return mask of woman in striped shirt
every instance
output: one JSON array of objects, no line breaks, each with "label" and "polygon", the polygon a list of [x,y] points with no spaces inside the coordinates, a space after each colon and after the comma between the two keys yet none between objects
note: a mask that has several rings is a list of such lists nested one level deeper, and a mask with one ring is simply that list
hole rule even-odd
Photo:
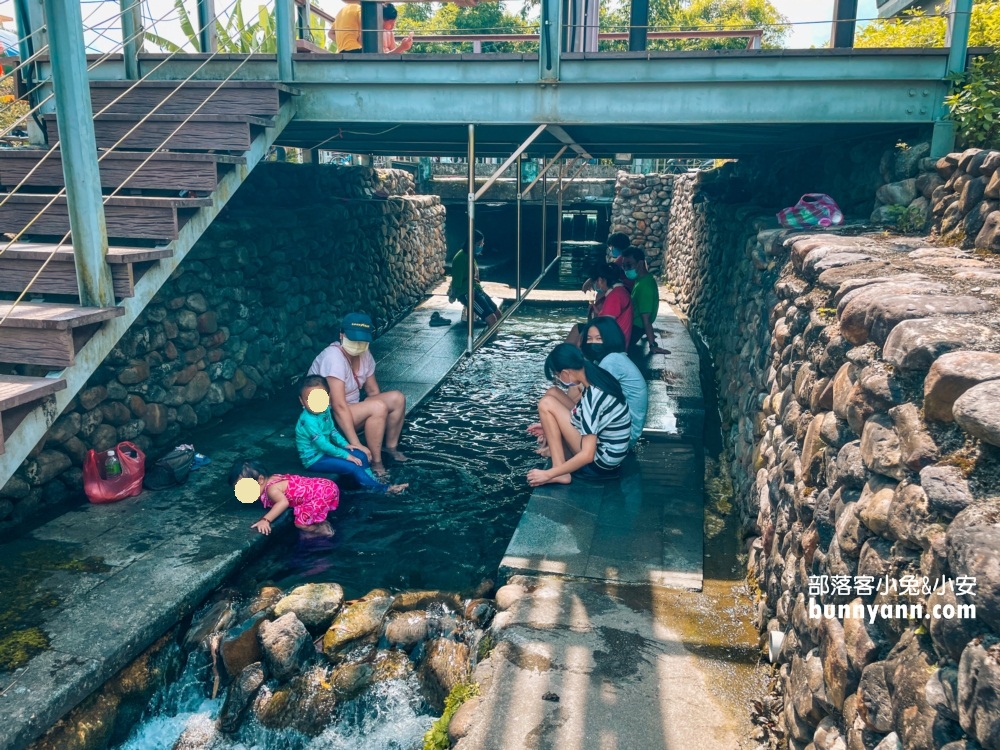
[{"label": "woman in striped shirt", "polygon": [[619,466],[629,449],[631,418],[620,384],[612,375],[586,360],[579,348],[567,343],[556,346],[545,361],[545,376],[555,381],[562,390],[550,389],[539,402],[538,409],[543,437],[552,461],[552,468],[547,470],[535,469],[528,472],[529,485],[536,486],[551,483],[570,483],[573,477],[584,479],[605,479],[617,476]]}]

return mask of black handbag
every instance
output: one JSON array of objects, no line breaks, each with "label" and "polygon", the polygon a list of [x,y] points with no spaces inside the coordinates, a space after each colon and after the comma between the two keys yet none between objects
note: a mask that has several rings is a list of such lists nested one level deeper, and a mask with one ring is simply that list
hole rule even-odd
[{"label": "black handbag", "polygon": [[148,490],[159,490],[174,487],[185,483],[190,473],[196,450],[185,448],[175,448],[146,469],[143,485]]}]

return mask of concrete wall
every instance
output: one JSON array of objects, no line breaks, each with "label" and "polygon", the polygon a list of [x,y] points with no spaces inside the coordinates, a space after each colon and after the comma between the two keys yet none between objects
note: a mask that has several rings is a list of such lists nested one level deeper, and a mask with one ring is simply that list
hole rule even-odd
[{"label": "concrete wall", "polygon": [[284,385],[307,368],[318,351],[338,335],[339,318],[346,312],[357,309],[371,315],[380,329],[410,308],[443,274],[445,210],[436,197],[412,195],[413,181],[406,172],[343,167],[266,163],[259,166],[47,435],[0,493],[0,531],[14,527],[55,503],[82,495],[80,466],[88,448],[106,449],[127,438],[154,455],[187,439],[188,431]]},{"label": "concrete wall", "polygon": [[[748,165],[674,179],[665,273],[680,305],[709,344],[715,360],[724,438],[742,523],[757,624],[762,633],[782,633],[774,695],[762,701],[763,711],[796,749],[964,749],[1000,747],[1000,522],[1000,422],[1000,345],[995,324],[1000,305],[990,289],[1000,278],[1000,263],[994,258],[882,233],[797,235],[777,227],[773,212],[784,204],[749,203],[742,187]],[[970,603],[977,605],[976,619],[811,618],[809,598],[820,604],[921,604],[929,615],[934,605]],[[854,575],[899,581],[913,575],[918,589],[858,595]],[[922,581],[976,577],[975,595],[925,589]],[[809,592],[810,576],[848,576],[853,592]],[[787,746],[762,720],[758,738],[768,747]],[[880,156],[872,165],[853,165],[865,176],[879,175]],[[864,206],[864,196],[852,189],[844,203]],[[816,182],[829,185],[845,179],[843,169]]]}]

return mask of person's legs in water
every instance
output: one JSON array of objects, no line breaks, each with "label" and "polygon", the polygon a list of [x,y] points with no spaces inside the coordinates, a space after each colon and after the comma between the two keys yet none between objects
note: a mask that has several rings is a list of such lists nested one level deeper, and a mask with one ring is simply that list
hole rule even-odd
[{"label": "person's legs in water", "polygon": [[387,485],[372,477],[368,470],[370,465],[363,451],[351,449],[350,453],[361,461],[360,465],[345,459],[325,456],[310,466],[309,470],[318,473],[336,474],[340,476],[349,476],[354,479],[360,488],[380,492],[398,493],[406,489],[409,484],[401,484]]},{"label": "person's legs in water", "polygon": [[[574,455],[582,449],[582,436],[572,425],[570,421],[570,410],[560,399],[547,395],[540,400],[538,407],[539,416],[545,438],[549,447],[553,468],[560,466],[567,461],[567,454]],[[552,480],[552,483],[559,483],[568,484],[572,482],[571,476],[565,475]]]},{"label": "person's legs in water", "polygon": [[[384,443],[385,453],[396,462],[404,462],[409,459],[399,450],[399,442],[405,418],[406,402],[405,396],[401,391],[395,390],[380,393],[370,397],[365,401],[378,401],[385,405],[386,411],[386,423],[384,437]],[[375,463],[373,454],[373,469]]]},{"label": "person's legs in water", "polygon": [[385,403],[375,398],[368,398],[362,401],[349,405],[354,422],[355,429],[364,431],[366,445],[371,452],[371,468],[377,473],[384,473],[385,469],[382,460],[382,446],[385,435],[388,416],[388,409]]},{"label": "person's legs in water", "polygon": [[[535,450],[537,454],[544,457],[550,457],[551,453],[541,423],[530,424],[527,430],[528,433],[537,438],[539,447]],[[557,387],[553,386],[546,391],[545,396],[555,399],[561,403],[570,411],[575,407],[576,403],[568,393]]]},{"label": "person's legs in water", "polygon": [[296,524],[296,528],[305,535],[317,537],[333,537],[335,533],[331,525],[327,520],[316,524],[306,525],[300,525]]}]

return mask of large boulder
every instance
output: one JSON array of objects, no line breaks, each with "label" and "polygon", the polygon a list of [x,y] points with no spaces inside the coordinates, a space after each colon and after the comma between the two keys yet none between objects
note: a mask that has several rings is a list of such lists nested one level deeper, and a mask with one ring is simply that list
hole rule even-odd
[{"label": "large boulder", "polygon": [[975,582],[975,590],[965,598],[965,603],[976,604],[976,618],[984,622],[996,631],[1000,633],[1000,500],[995,498],[972,505],[958,514],[948,528],[946,540],[949,567],[953,575],[972,577]]},{"label": "large boulder", "polygon": [[446,638],[438,638],[427,643],[425,655],[418,672],[429,693],[432,703],[437,706],[443,705],[444,699],[456,685],[468,679],[471,668],[469,647],[465,644]]},{"label": "large boulder", "polygon": [[308,631],[293,613],[289,612],[273,622],[265,622],[260,626],[259,636],[265,664],[270,674],[280,681],[287,680],[302,671],[315,657],[315,649]]},{"label": "large boulder", "polygon": [[924,407],[926,418],[948,422],[953,420],[952,410],[955,401],[972,387],[981,383],[994,380],[1000,380],[1000,354],[974,351],[953,351],[938,358],[930,368],[924,382]]},{"label": "large boulder", "polygon": [[229,686],[219,717],[219,725],[222,732],[231,733],[237,731],[248,706],[259,688],[263,685],[266,676],[262,663],[257,662],[246,667],[236,680]]},{"label": "large boulder", "polygon": [[991,381],[971,387],[956,400],[952,410],[955,421],[969,434],[991,445],[1000,446],[1000,411],[997,407],[1000,402],[1000,381]]},{"label": "large boulder", "polygon": [[310,630],[324,630],[331,624],[342,603],[344,594],[341,585],[334,583],[318,583],[299,586],[292,590],[274,606],[274,614],[279,617],[291,611]]},{"label": "large boulder", "polygon": [[890,333],[883,346],[883,355],[886,361],[902,370],[917,372],[928,371],[939,357],[947,356],[949,352],[983,344],[991,340],[995,336],[991,328],[975,323],[952,318],[919,318],[901,322]]},{"label": "large boulder", "polygon": [[393,596],[387,591],[377,588],[364,597],[344,607],[336,617],[324,636],[323,651],[330,659],[339,659],[343,652],[358,642],[376,639],[381,628],[383,619],[393,603]]},{"label": "large boulder", "polygon": [[959,665],[958,684],[959,720],[963,729],[977,740],[985,750],[997,750],[1000,746],[1000,645],[993,641],[973,642],[968,645],[962,655]]}]

